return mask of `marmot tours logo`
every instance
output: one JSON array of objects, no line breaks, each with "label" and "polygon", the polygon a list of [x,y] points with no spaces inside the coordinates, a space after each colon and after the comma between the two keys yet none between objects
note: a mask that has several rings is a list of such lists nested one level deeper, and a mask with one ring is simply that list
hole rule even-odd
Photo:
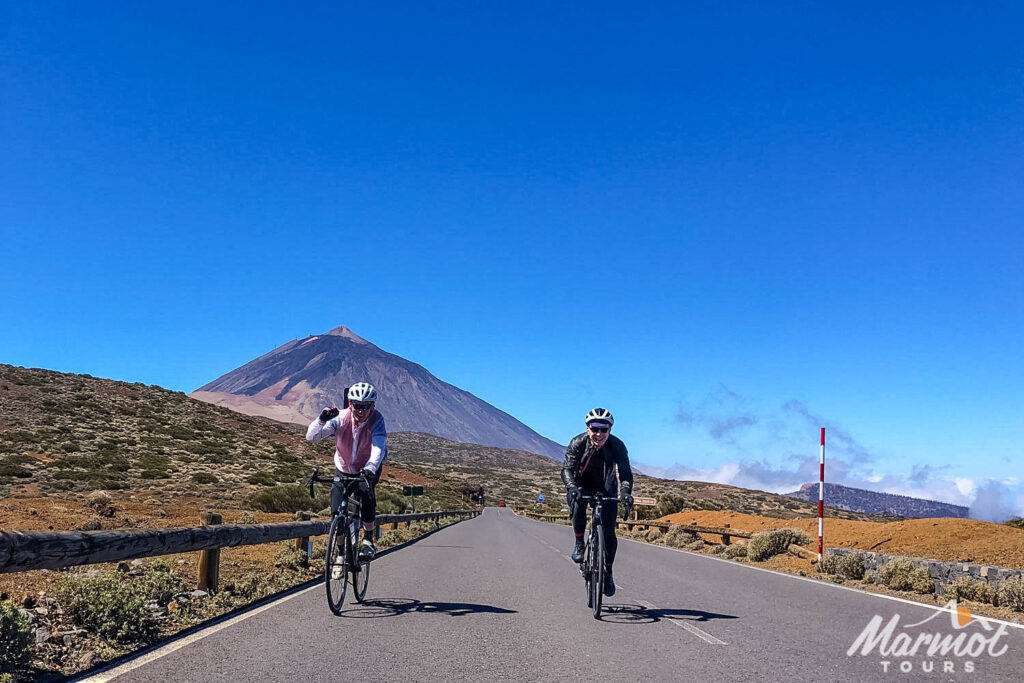
[{"label": "marmot tours logo", "polygon": [[[893,615],[883,627],[884,617],[875,615],[847,651],[847,656],[879,656],[882,673],[972,673],[976,671],[979,658],[1000,657],[1007,651],[1008,646],[999,642],[1007,635],[1007,624],[999,624],[998,628],[986,619],[974,615],[964,606],[958,605],[957,600],[950,600],[943,608],[927,618],[912,624],[900,625],[900,615]],[[949,619],[949,626],[944,625],[946,614]],[[925,626],[937,618],[937,623]]]}]

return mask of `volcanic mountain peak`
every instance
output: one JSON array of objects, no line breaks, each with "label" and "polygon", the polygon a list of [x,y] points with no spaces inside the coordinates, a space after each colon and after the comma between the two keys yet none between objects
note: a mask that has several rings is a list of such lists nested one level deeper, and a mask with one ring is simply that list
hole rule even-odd
[{"label": "volcanic mountain peak", "polygon": [[316,417],[325,406],[343,406],[345,389],[358,381],[370,381],[380,394],[377,405],[386,419],[389,431],[419,431],[455,441],[522,450],[561,459],[565,448],[540,435],[513,417],[469,393],[437,378],[420,365],[383,350],[343,326],[339,326],[326,333],[288,342],[192,392],[191,397],[248,414],[304,424]]},{"label": "volcanic mountain peak", "polygon": [[[324,336],[338,336],[347,338],[355,342],[368,345],[373,346],[371,343],[356,334],[351,330],[345,326],[341,325],[327,332]],[[313,337],[306,341],[311,341],[318,337]]]}]

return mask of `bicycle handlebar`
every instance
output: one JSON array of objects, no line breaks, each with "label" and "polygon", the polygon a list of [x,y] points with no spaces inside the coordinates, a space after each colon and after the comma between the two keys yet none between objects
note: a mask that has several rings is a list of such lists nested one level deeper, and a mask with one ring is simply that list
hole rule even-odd
[{"label": "bicycle handlebar", "polygon": [[319,468],[314,468],[313,473],[307,481],[310,497],[315,499],[314,486],[315,483],[319,483],[332,484],[343,480],[356,481],[366,481],[366,476],[364,472],[356,474],[350,474],[342,472],[340,476],[334,476],[327,478],[318,476]]},{"label": "bicycle handlebar", "polygon": [[[594,496],[581,496],[577,497],[579,501],[584,502],[621,502],[618,497],[607,497],[598,495]],[[626,505],[624,518],[628,518],[632,508],[632,505]]]}]

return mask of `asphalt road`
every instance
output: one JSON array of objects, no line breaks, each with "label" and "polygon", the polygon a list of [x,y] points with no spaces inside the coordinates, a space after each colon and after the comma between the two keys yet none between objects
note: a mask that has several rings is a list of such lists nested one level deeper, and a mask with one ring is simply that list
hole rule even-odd
[{"label": "asphalt road", "polygon": [[[607,613],[600,622],[591,617],[578,569],[567,558],[572,538],[570,528],[523,519],[507,509],[489,508],[478,518],[449,527],[374,562],[367,605],[355,604],[350,592],[342,616],[334,616],[327,607],[322,584],[166,646],[92,679],[119,681],[326,681],[349,680],[428,681],[575,680],[822,681],[1020,681],[1024,676],[1024,629],[1006,627],[993,648],[1001,656],[924,655],[925,645],[916,656],[847,655],[847,651],[874,616],[900,619],[893,636],[905,633],[913,640],[923,633],[992,637],[1001,625],[988,632],[975,620],[960,631],[953,629],[951,615],[927,607],[681,551],[621,539],[615,569],[619,592],[606,601]],[[925,625],[903,628],[933,616]]]}]

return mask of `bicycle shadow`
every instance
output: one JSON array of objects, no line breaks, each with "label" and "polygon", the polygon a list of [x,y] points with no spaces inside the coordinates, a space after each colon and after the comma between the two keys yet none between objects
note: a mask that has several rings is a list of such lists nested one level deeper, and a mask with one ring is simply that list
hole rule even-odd
[{"label": "bicycle shadow", "polygon": [[340,616],[350,618],[383,618],[415,613],[434,614],[446,614],[453,617],[484,613],[497,614],[514,614],[518,611],[493,606],[471,603],[430,601],[424,602],[414,599],[393,599],[383,598],[379,599],[368,600],[361,604],[354,604],[350,609],[344,610]]},{"label": "bicycle shadow", "polygon": [[647,608],[640,605],[624,604],[615,605],[606,603],[603,607],[602,620],[610,623],[629,624],[641,624],[656,623],[666,619],[673,619],[698,622],[704,622],[716,619],[738,619],[735,615],[720,614],[696,610],[673,608]]}]

